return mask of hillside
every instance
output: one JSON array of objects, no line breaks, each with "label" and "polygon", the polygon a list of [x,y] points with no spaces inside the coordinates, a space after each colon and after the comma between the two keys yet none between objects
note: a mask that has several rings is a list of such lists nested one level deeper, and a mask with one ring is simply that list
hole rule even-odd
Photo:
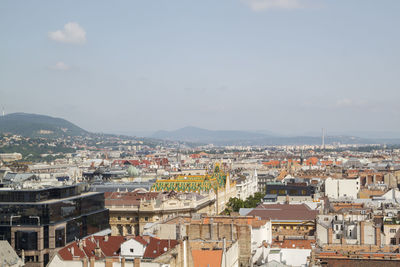
[{"label": "hillside", "polygon": [[9,133],[16,134],[28,137],[49,137],[80,136],[87,135],[88,132],[68,121],[64,119],[51,117],[49,116],[33,114],[21,113],[13,113],[0,117],[0,133]]},{"label": "hillside", "polygon": [[[216,131],[193,127],[187,127],[172,131],[159,131],[152,135],[152,137],[166,140],[190,142],[207,144],[212,143],[216,145],[321,145],[321,137],[315,136],[285,136],[273,135],[268,133],[258,132],[236,131]],[[332,136],[326,136],[325,141],[326,144],[332,144],[336,143],[347,144],[400,144],[400,139],[363,138],[355,136],[343,135],[334,135]]]},{"label": "hillside", "polygon": [[215,143],[219,144],[226,143],[237,143],[244,142],[250,140],[256,141],[257,140],[261,140],[269,136],[265,134],[242,131],[216,130],[210,130],[194,127],[186,127],[173,131],[158,131],[151,136],[154,138],[163,139],[177,141],[194,142],[205,143]]}]

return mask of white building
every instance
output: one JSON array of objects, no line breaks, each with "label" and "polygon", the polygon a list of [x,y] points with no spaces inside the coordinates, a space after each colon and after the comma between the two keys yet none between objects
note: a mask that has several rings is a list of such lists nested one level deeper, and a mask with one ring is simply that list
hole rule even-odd
[{"label": "white building", "polygon": [[359,191],[360,191],[360,180],[359,178],[339,179],[333,179],[330,177],[325,180],[325,195],[329,197],[334,199],[345,198],[357,199]]},{"label": "white building", "polygon": [[244,200],[250,196],[254,195],[258,190],[258,180],[257,171],[255,170],[253,174],[250,173],[246,174],[245,172],[245,177],[236,180],[236,184],[237,196],[240,199]]}]

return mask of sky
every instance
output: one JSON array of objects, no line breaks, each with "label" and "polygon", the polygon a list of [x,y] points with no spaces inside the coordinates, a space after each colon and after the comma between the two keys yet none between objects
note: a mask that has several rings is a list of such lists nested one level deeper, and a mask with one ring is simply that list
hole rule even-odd
[{"label": "sky", "polygon": [[0,106],[4,106],[5,113],[22,112],[42,114],[64,118],[88,130],[98,132],[134,132],[178,129],[189,125],[216,130],[266,130],[278,133],[294,133],[317,132],[323,127],[329,132],[376,131],[400,132],[400,15],[400,0],[211,0],[191,1],[185,0],[99,1],[39,1],[1,0],[0,6]]}]

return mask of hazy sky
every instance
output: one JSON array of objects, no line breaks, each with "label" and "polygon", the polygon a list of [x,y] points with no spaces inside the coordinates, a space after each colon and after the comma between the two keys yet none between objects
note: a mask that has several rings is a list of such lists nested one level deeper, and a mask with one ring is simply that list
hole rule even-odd
[{"label": "hazy sky", "polygon": [[191,0],[93,1],[37,1],[1,0],[0,5],[0,103],[7,112],[24,112],[44,114],[65,118],[90,131],[126,131],[174,129],[190,125],[212,129],[263,129],[285,133],[317,131],[324,127],[331,131],[375,130],[400,131],[400,0]]}]

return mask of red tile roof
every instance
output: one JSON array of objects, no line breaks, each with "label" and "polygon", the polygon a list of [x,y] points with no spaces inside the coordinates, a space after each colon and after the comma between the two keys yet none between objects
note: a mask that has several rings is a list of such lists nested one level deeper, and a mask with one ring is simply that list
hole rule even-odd
[{"label": "red tile roof", "polygon": [[[77,241],[70,244],[61,249],[58,253],[60,257],[64,260],[71,260],[74,258],[80,258],[91,257],[95,256],[96,259],[107,257],[118,256],[120,252],[120,247],[122,243],[126,241],[123,236],[110,236],[106,237],[102,236],[92,236],[80,241],[82,244],[81,249],[79,246],[79,242]],[[101,251],[101,256],[99,257],[95,255],[95,251],[97,244]]]},{"label": "red tile roof", "polygon": [[311,249],[312,247],[311,245],[316,243],[316,240],[312,240],[290,239],[284,239],[283,241],[279,241],[275,239],[274,239],[272,244],[273,248],[275,246],[277,246],[281,248],[286,248],[299,249],[297,248],[306,249]]},{"label": "red tile roof", "polygon": [[157,196],[161,193],[157,192],[145,192],[147,193],[139,192],[105,192],[105,205],[107,206],[116,205],[114,206],[130,205],[137,206],[140,204],[140,200],[148,200],[157,198]]},{"label": "red tile roof", "polygon": [[[120,250],[121,244],[125,242],[126,238],[123,236],[110,236],[106,237],[102,236],[92,236],[80,241],[82,245],[80,249],[78,240],[70,244],[58,251],[58,255],[64,260],[69,261],[78,258],[80,259],[93,257],[97,260],[107,257],[118,257],[120,254]],[[146,237],[147,241],[142,236],[137,236],[133,238],[140,243],[146,246],[143,258],[153,259],[161,255],[167,251],[175,247],[179,242],[175,240],[163,240],[151,237]],[[96,251],[97,245],[101,251],[101,255],[96,255]]]},{"label": "red tile roof", "polygon": [[143,258],[153,259],[156,258],[164,253],[169,250],[173,248],[178,244],[178,240],[162,240],[157,238],[151,237],[150,236],[150,241],[147,246],[144,253]]}]

